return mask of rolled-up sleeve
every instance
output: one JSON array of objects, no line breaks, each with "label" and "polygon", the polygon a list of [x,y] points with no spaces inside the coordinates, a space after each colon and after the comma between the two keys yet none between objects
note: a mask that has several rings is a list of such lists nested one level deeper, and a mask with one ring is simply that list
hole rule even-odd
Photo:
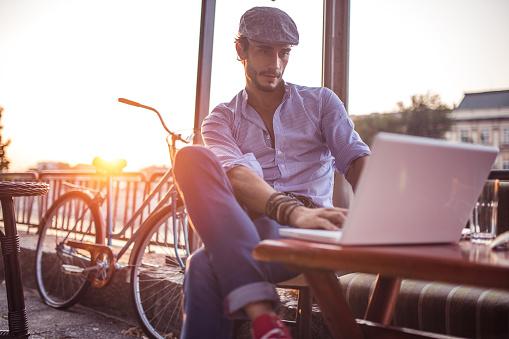
[{"label": "rolled-up sleeve", "polygon": [[238,146],[233,134],[234,126],[234,113],[228,108],[222,104],[213,110],[204,120],[201,128],[203,139],[205,144],[219,159],[224,170],[227,171],[236,166],[246,166],[255,172],[259,177],[263,178],[263,172],[260,164],[255,157],[253,153],[245,153],[244,155]]},{"label": "rolled-up sleeve", "polygon": [[358,133],[355,131],[353,122],[349,117],[343,104],[334,92],[330,91],[330,96],[324,98],[322,109],[322,113],[321,128],[327,144],[335,160],[335,168],[345,175],[352,161],[360,157],[365,156],[370,154],[370,149],[362,140]]}]

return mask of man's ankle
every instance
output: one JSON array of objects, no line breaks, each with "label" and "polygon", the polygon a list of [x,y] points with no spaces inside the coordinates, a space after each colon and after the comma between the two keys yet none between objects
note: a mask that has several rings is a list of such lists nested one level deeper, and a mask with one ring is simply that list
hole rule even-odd
[{"label": "man's ankle", "polygon": [[250,320],[252,321],[260,316],[264,314],[269,314],[276,315],[274,312],[272,302],[268,301],[256,301],[258,302],[251,303],[247,305],[246,305],[244,309]]},{"label": "man's ankle", "polygon": [[281,320],[275,313],[271,312],[272,313],[266,313],[259,316],[252,321],[253,339],[292,339],[289,329],[285,326]]}]

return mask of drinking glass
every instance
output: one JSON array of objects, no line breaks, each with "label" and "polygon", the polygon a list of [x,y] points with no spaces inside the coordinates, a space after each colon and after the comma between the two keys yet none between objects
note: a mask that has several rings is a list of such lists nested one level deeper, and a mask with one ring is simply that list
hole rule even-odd
[{"label": "drinking glass", "polygon": [[497,236],[497,214],[498,204],[499,180],[496,180],[487,180],[484,185],[481,193],[474,207],[470,222],[470,226],[471,234],[470,232],[471,241],[475,243],[488,243]]}]

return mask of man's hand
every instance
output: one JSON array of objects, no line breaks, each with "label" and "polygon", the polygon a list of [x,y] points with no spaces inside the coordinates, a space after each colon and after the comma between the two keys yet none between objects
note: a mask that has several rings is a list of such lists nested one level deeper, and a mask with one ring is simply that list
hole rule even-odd
[{"label": "man's hand", "polygon": [[289,219],[290,225],[300,228],[318,228],[328,230],[337,230],[341,227],[347,216],[347,209],[339,208],[335,207],[331,208],[316,208],[312,209],[301,206],[296,208],[291,214]]},{"label": "man's hand", "polygon": [[[253,213],[264,214],[267,201],[272,194],[277,192],[250,169],[244,166],[238,166],[231,169],[227,173],[234,190],[237,199]],[[336,230],[340,228],[346,218],[347,210],[342,208],[316,208],[312,209],[301,206],[294,209],[291,214],[289,220],[289,224],[295,227],[304,228],[317,228],[329,230]]]}]

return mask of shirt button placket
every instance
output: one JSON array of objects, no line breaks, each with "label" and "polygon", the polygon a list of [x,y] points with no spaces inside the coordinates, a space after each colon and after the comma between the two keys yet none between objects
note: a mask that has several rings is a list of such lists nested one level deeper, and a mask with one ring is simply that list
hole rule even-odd
[{"label": "shirt button placket", "polygon": [[281,150],[277,149],[276,152],[276,163],[280,171],[283,176],[285,175],[285,165],[283,157],[283,153]]},{"label": "shirt button placket", "polygon": [[271,138],[268,132],[264,130],[263,133],[266,146],[271,147],[272,147],[271,142]]}]

